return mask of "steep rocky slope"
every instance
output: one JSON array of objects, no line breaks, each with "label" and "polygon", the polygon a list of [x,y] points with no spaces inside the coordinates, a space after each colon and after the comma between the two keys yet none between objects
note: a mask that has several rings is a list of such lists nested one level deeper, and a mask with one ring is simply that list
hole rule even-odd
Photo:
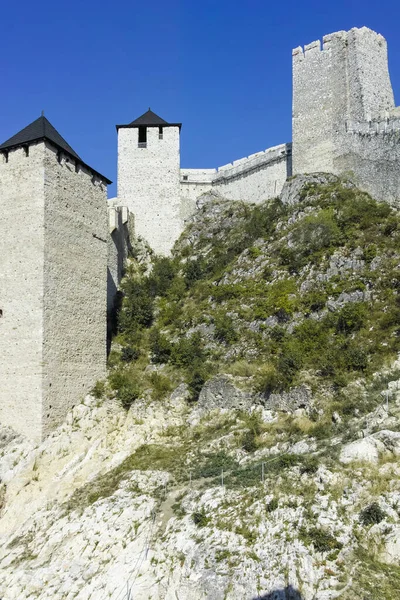
[{"label": "steep rocky slope", "polygon": [[389,599],[400,597],[400,360],[400,304],[398,292],[400,217],[392,208],[378,204],[349,184],[326,174],[294,179],[286,185],[282,199],[255,207],[210,195],[199,200],[199,210],[176,245],[172,259],[151,258],[139,245],[126,273],[123,301],[116,318],[108,381],[96,384],[92,395],[70,413],[67,422],[37,448],[5,429],[0,438],[0,596],[3,600],[60,598],[90,600],[133,598],[196,599]]}]

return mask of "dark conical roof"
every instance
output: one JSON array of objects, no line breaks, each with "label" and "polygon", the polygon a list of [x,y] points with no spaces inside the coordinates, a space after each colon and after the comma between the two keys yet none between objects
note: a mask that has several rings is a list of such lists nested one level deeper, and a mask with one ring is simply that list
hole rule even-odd
[{"label": "dark conical roof", "polygon": [[20,146],[37,141],[46,139],[51,142],[57,147],[63,150],[80,161],[81,161],[79,156],[51,124],[46,117],[42,115],[37,119],[5,142],[0,145],[0,150],[10,149],[14,147]]},{"label": "dark conical roof", "polygon": [[0,152],[23,146],[29,145],[33,143],[46,140],[56,147],[72,157],[78,162],[107,183],[112,183],[109,179],[102,175],[85,163],[53,126],[46,117],[42,115],[22,130],[0,145]]},{"label": "dark conical roof", "polygon": [[169,125],[166,121],[157,115],[149,109],[149,110],[135,120],[130,123],[131,126],[135,125],[140,126],[156,126]]},{"label": "dark conical roof", "polygon": [[169,123],[160,117],[156,114],[149,108],[149,110],[139,117],[130,123],[125,125],[116,125],[117,130],[120,128],[124,128],[147,127],[177,127],[181,128],[181,123]]}]

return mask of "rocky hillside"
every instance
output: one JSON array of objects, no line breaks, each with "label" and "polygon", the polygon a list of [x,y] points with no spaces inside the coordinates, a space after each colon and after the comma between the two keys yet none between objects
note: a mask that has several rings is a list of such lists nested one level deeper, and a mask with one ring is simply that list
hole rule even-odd
[{"label": "rocky hillside", "polygon": [[224,600],[334,599],[390,600],[400,596],[400,361],[398,357],[400,341],[400,215],[385,204],[378,204],[350,184],[332,176],[317,174],[288,181],[280,199],[254,206],[209,195],[198,199],[198,210],[168,259],[155,257],[138,245],[127,269],[119,311],[115,313],[109,380],[97,383],[91,395],[69,415],[67,422],[37,448],[5,429],[0,438],[0,597],[4,600],[25,599],[103,600],[132,599]]}]

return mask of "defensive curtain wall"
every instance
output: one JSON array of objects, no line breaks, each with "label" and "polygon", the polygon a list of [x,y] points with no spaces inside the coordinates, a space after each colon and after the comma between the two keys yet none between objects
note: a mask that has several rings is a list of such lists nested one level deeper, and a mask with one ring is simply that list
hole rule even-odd
[{"label": "defensive curtain wall", "polygon": [[400,109],[396,108],[388,68],[387,45],[384,37],[367,28],[337,32],[323,37],[322,49],[319,40],[293,51],[293,174],[320,171],[325,171],[348,176],[360,187],[378,199],[392,203],[398,203],[400,199]]},{"label": "defensive curtain wall", "polygon": [[235,161],[215,169],[198,170],[194,169],[180,169],[180,186],[182,198],[194,201],[202,194],[211,190],[217,191],[227,199],[259,203],[266,199],[274,198],[279,195],[287,177],[291,175],[292,166],[291,161],[291,144],[282,144]]}]

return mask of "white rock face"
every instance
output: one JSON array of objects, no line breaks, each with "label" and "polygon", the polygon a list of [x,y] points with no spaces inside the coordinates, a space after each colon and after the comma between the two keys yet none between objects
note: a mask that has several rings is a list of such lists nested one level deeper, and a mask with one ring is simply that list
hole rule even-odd
[{"label": "white rock face", "polygon": [[[174,481],[170,473],[149,465],[123,471],[123,461],[141,447],[150,448],[156,443],[167,453],[176,444],[178,454],[181,431],[188,427],[188,408],[184,401],[185,387],[180,387],[165,404],[138,401],[127,413],[110,400],[99,406],[90,398],[69,413],[68,420],[38,447],[6,429],[0,433],[0,595],[3,600],[125,600],[128,586],[135,600],[170,600],[183,599],[206,600],[251,600],[275,593],[272,597],[328,600],[341,596],[340,573],[347,567],[344,559],[351,551],[360,508],[365,506],[365,485],[354,483],[345,473],[336,473],[321,465],[313,474],[302,473],[295,466],[283,490],[281,473],[258,487],[222,486],[219,481],[189,481],[189,477]],[[400,499],[400,493],[391,492],[381,504],[396,525],[386,541],[384,561],[394,562],[398,553],[400,520],[394,507]],[[344,547],[331,554],[318,548],[298,532],[310,526],[321,529]],[[290,446],[299,453],[316,451],[315,443],[308,442],[308,448],[302,443]],[[214,411],[199,425],[204,428],[211,419],[226,418],[227,414]],[[250,458],[237,452],[238,459],[248,468]],[[311,500],[303,495],[310,485],[314,491]],[[269,412],[267,422],[274,423],[277,415]],[[200,525],[195,523],[194,514],[205,520]],[[211,440],[208,450],[220,450]],[[337,493],[338,486],[347,486],[342,495]],[[280,455],[266,457],[266,464]],[[392,464],[384,466],[389,476]],[[385,430],[385,438],[395,437]],[[376,446],[385,444],[374,438]]]},{"label": "white rock face", "polygon": [[340,454],[340,461],[345,464],[354,461],[364,461],[373,463],[377,463],[379,458],[379,452],[384,450],[384,444],[371,436],[366,438],[354,441],[343,448]]},{"label": "white rock face", "polygon": [[383,550],[380,555],[380,559],[385,563],[399,565],[400,563],[400,527],[396,527],[388,536],[385,541]]}]

